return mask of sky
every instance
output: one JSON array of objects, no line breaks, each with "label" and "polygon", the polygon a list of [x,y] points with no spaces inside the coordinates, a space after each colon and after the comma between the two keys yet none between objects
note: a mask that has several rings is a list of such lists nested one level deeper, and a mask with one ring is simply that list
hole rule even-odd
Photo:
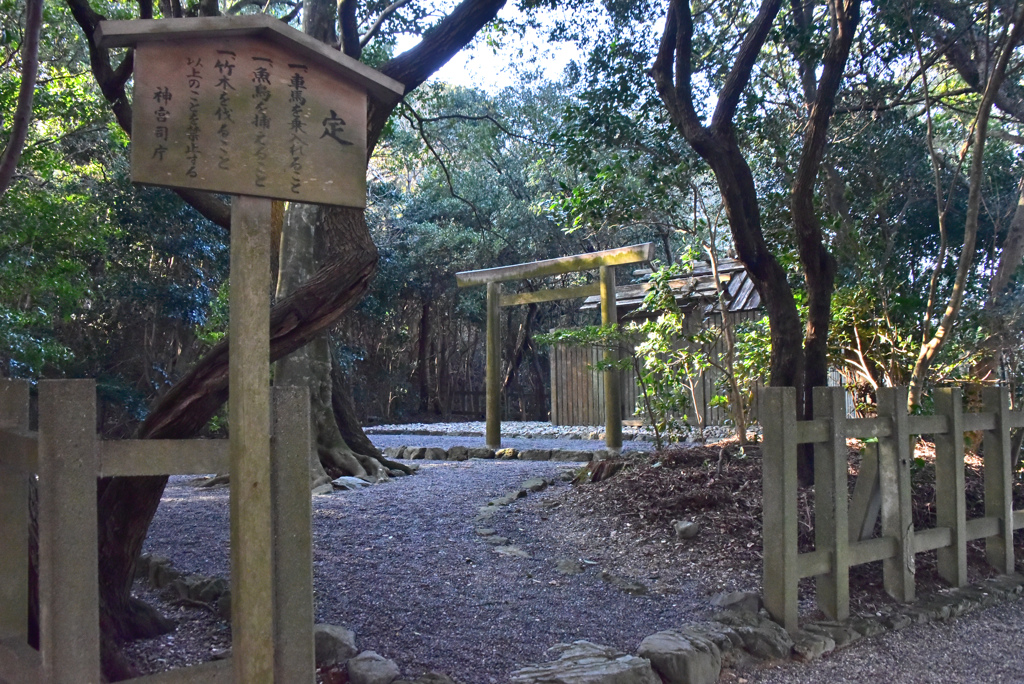
[{"label": "sky", "polygon": [[[528,28],[523,39],[510,35],[501,47],[496,48],[479,39],[461,51],[431,77],[428,82],[443,82],[466,87],[476,87],[493,94],[519,82],[513,63],[524,65],[532,58],[547,80],[558,80],[566,66],[573,60],[582,61],[584,56],[574,44],[568,43],[550,44],[547,40],[543,29]],[[399,38],[396,48],[397,54],[417,43],[418,37]],[[519,12],[513,6],[506,6],[498,17],[515,21]]]}]

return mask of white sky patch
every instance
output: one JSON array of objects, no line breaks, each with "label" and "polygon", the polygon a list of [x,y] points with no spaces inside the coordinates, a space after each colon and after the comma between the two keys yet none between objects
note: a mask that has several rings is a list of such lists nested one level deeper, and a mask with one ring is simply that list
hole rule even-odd
[{"label": "white sky patch", "polygon": [[[528,28],[522,38],[517,35],[510,35],[504,38],[501,45],[489,45],[479,38],[458,53],[444,66],[428,79],[428,83],[440,82],[481,89],[492,94],[521,82],[519,71],[539,71],[542,77],[553,82],[560,79],[566,66],[572,61],[582,62],[587,56],[573,43],[550,43],[547,38],[547,29],[542,25],[540,29]],[[395,53],[399,54],[413,46],[420,40],[416,36],[398,36]],[[521,19],[521,15],[514,7],[506,6],[498,16],[514,21]]]}]

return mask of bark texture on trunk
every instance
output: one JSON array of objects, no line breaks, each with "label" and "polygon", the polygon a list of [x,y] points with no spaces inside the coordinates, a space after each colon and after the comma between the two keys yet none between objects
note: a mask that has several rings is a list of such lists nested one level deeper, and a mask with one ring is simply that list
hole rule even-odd
[{"label": "bark texture on trunk", "polygon": [[774,386],[799,386],[803,376],[802,325],[786,273],[768,247],[762,231],[760,210],[753,175],[736,141],[733,119],[742,92],[749,81],[753,67],[780,8],[781,0],[764,0],[755,19],[748,28],[743,44],[719,94],[716,108],[709,126],[703,125],[694,106],[692,76],[692,43],[693,21],[688,0],[671,0],[659,52],[652,71],[658,90],[674,124],[693,148],[712,168],[720,191],[739,259],[743,262],[767,310],[771,336],[770,384]]}]

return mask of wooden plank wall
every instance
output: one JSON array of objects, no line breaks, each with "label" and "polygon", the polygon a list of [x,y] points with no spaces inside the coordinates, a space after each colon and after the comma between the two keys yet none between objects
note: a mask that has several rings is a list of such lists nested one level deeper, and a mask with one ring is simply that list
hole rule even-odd
[{"label": "wooden plank wall", "polygon": [[[555,425],[604,425],[603,393],[603,373],[594,370],[594,365],[601,359],[602,353],[599,348],[586,348],[557,345],[550,350],[551,384],[551,422]],[[725,408],[707,406],[716,393],[715,385],[721,374],[714,368],[703,375],[696,389],[697,405],[705,419],[705,425],[721,425],[729,416]],[[624,420],[640,420],[643,412],[637,411],[638,401],[642,396],[634,369],[630,368],[621,373],[623,414]],[[736,322],[758,319],[761,314],[755,311],[743,311],[729,314]],[[686,334],[693,334],[702,321],[695,316],[687,319]],[[715,353],[724,356],[725,344],[723,339],[716,344]],[[698,422],[691,414],[687,422],[693,426]],[[756,417],[756,407],[751,416]]]}]

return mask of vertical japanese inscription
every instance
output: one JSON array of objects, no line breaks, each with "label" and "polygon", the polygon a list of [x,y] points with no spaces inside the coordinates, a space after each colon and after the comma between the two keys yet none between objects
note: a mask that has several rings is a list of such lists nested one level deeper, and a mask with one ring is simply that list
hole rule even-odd
[{"label": "vertical japanese inscription", "polygon": [[217,56],[214,66],[218,73],[218,79],[216,85],[218,91],[218,100],[215,115],[217,120],[218,156],[218,169],[225,171],[231,171],[231,164],[230,145],[232,128],[234,124],[232,103],[230,93],[235,90],[231,82],[236,63],[236,53],[229,50],[216,50]]},{"label": "vertical japanese inscription", "polygon": [[302,182],[303,163],[308,142],[305,130],[305,122],[307,101],[305,95],[307,88],[305,80],[306,64],[289,64],[292,74],[289,82],[290,86],[289,103],[291,107],[291,117],[289,127],[290,136],[289,149],[291,160],[289,167],[291,171],[291,192],[299,195]]},{"label": "vertical japanese inscription", "polygon": [[203,69],[202,58],[198,56],[191,56],[186,59],[186,83],[189,94],[185,155],[188,162],[186,174],[189,178],[195,178],[199,175],[197,168],[201,152],[199,142],[201,134],[199,110],[200,106],[200,90],[203,78]]},{"label": "vertical japanese inscription", "polygon": [[154,118],[154,138],[156,142],[152,157],[162,162],[169,149],[166,145],[169,139],[169,124],[170,113],[167,107],[172,99],[172,94],[169,88],[165,85],[159,87],[154,91],[153,98],[156,104],[156,108],[153,112]]},{"label": "vertical japanese inscription", "polygon": [[269,103],[272,97],[271,88],[271,72],[273,68],[273,60],[268,57],[255,56],[251,58],[254,63],[252,73],[254,111],[252,121],[252,126],[255,132],[253,137],[255,161],[254,176],[254,185],[258,188],[265,188],[267,180],[268,142],[268,133],[271,127],[271,117],[269,111]]},{"label": "vertical japanese inscription", "polygon": [[132,160],[134,180],[144,183],[348,206],[364,206],[366,94],[332,72],[330,68],[260,38],[233,38],[196,39],[139,44],[136,59],[136,102]]}]

